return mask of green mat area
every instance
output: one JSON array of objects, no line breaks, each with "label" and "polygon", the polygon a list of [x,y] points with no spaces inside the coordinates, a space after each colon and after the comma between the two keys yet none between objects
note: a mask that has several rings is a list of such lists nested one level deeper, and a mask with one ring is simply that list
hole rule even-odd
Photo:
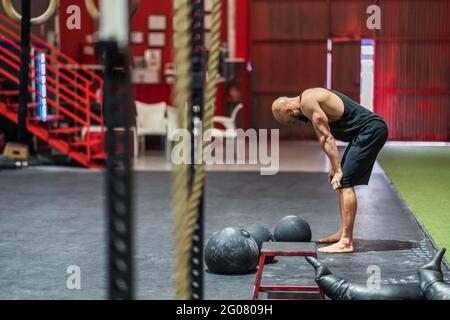
[{"label": "green mat area", "polygon": [[[381,165],[402,197],[417,217],[420,222],[434,239],[439,247],[444,247],[450,250],[450,148],[446,147],[417,147],[395,146],[385,146],[380,155],[379,160]],[[449,253],[446,254],[447,261],[450,261]]]}]

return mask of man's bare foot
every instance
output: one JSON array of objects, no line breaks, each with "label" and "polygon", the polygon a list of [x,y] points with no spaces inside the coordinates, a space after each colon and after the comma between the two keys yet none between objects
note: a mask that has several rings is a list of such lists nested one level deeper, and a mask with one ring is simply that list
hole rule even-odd
[{"label": "man's bare foot", "polygon": [[344,240],[340,240],[340,241],[332,245],[324,247],[317,249],[322,253],[350,253],[354,252],[354,248],[353,243],[352,241]]},{"label": "man's bare foot", "polygon": [[340,230],[334,234],[328,237],[323,238],[318,241],[320,243],[335,243],[337,242],[341,239],[342,235],[342,231]]}]

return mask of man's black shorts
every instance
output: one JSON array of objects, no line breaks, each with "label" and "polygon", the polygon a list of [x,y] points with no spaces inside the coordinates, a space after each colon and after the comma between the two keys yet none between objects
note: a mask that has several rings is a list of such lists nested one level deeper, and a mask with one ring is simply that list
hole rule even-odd
[{"label": "man's black shorts", "polygon": [[346,188],[361,185],[368,185],[375,162],[380,151],[384,145],[388,137],[388,129],[386,123],[382,120],[376,119],[367,124],[363,130],[350,142],[346,150],[342,159],[341,165],[343,173],[343,178],[341,182],[342,188]]}]

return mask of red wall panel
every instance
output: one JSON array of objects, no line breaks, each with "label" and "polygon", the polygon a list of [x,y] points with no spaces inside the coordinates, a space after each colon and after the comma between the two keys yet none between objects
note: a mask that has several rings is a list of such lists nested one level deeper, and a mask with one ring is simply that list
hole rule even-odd
[{"label": "red wall panel", "polygon": [[449,1],[443,0],[379,0],[378,3],[381,9],[382,28],[378,32],[378,37],[405,37],[418,39],[425,38],[448,37],[450,30],[450,23],[449,19],[450,9],[450,5]]},{"label": "red wall panel", "polygon": [[250,56],[253,67],[251,79],[251,119],[250,123],[252,128],[281,128],[281,138],[314,139],[315,135],[311,127],[307,125],[292,127],[280,126],[273,118],[271,110],[271,103],[277,96],[293,96],[298,95],[307,88],[324,85],[326,72],[326,40],[328,24],[327,19],[323,19],[327,12],[327,1],[257,0],[251,0]]},{"label": "red wall panel", "polygon": [[390,128],[390,140],[443,141],[449,141],[450,137],[449,123],[450,97],[450,22],[448,18],[450,11],[450,2],[438,0],[422,1],[379,1],[382,12],[382,28],[377,34],[376,57],[375,110],[385,118]]},{"label": "red wall panel", "polygon": [[280,0],[276,1],[264,0],[252,1],[251,16],[252,25],[251,32],[252,40],[257,40],[274,39],[278,40],[282,39],[315,38],[322,38],[328,36],[327,1],[321,0],[299,1]]},{"label": "red wall panel", "polygon": [[[82,59],[82,47],[85,43],[85,39],[86,35],[94,33],[97,29],[97,24],[92,20],[88,14],[83,0],[61,0],[61,16],[60,20],[61,36],[61,46],[62,50],[80,62]],[[141,1],[141,6],[132,20],[132,24],[131,31],[140,31],[144,33],[144,43],[133,45],[133,55],[138,56],[143,56],[144,52],[148,47],[148,25],[147,19],[149,15],[165,15],[167,18],[166,41],[166,46],[162,48],[162,64],[172,61],[172,1]],[[66,21],[69,16],[66,12],[69,5],[78,5],[81,10],[81,30],[69,30],[66,26]]]},{"label": "red wall panel", "polygon": [[[77,61],[81,61],[82,57],[82,45],[85,44],[85,37],[89,34],[93,34],[96,28],[96,24],[94,22],[87,13],[84,0],[60,0],[60,19],[61,45],[61,50],[73,58]],[[67,8],[72,5],[76,5],[79,6],[81,15],[80,19],[81,19],[80,29],[69,30],[66,25],[67,19],[71,16],[67,12]]]},{"label": "red wall panel", "polygon": [[374,34],[372,30],[367,29],[366,24],[367,18],[368,16],[366,12],[368,6],[376,3],[376,1],[370,0],[335,0],[330,2],[330,33],[335,37],[343,36],[359,38],[364,37],[370,37]]},{"label": "red wall panel", "polygon": [[163,68],[165,63],[172,61],[172,38],[173,28],[172,15],[173,8],[172,1],[164,1],[141,1],[141,5],[136,15],[132,20],[132,24],[131,31],[139,31],[144,33],[144,43],[140,44],[133,44],[133,56],[143,56],[144,52],[148,47],[148,37],[149,33],[148,26],[148,16],[153,15],[165,15],[167,18],[166,41],[166,45],[162,48],[162,62]]},{"label": "red wall panel", "polygon": [[443,98],[439,96],[432,96],[424,94],[379,94],[377,100],[377,107],[376,111],[384,117],[388,123],[391,140],[404,141],[448,141],[448,125],[450,104],[449,95]]},{"label": "red wall panel", "polygon": [[[359,39],[366,37],[376,39],[375,95],[375,111],[385,117],[390,127],[390,140],[450,141],[450,18],[450,1],[436,0],[380,0],[376,1],[350,0],[309,1],[305,0],[251,0],[251,30],[250,43],[253,66],[251,95],[252,99],[252,125],[257,128],[276,127],[270,115],[270,104],[273,98],[282,94],[292,95],[307,87],[322,86],[325,72],[326,51],[313,49],[319,44],[325,45],[327,38],[340,39],[333,47],[333,87],[359,101],[359,74],[360,70],[359,47]],[[368,5],[377,4],[381,7],[381,30],[368,30],[366,26]],[[297,130],[283,130],[289,138],[310,138],[305,128]]]}]

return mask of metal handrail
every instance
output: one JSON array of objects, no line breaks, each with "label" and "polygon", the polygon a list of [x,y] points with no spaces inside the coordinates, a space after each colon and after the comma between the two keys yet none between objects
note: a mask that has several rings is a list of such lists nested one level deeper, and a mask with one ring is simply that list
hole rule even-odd
[{"label": "metal handrail", "polygon": [[[103,79],[93,72],[87,68],[86,68],[80,64],[72,58],[65,54],[55,47],[52,46],[40,38],[32,34],[31,39],[36,42],[45,47],[59,56],[64,59],[71,64],[74,65],[81,70],[86,73],[92,78],[99,82],[103,83]],[[4,15],[0,14],[0,19],[6,22],[13,27],[18,31],[21,29],[19,25]],[[68,63],[58,62],[65,66]],[[81,77],[88,81],[90,80],[83,76]]]},{"label": "metal handrail", "polygon": [[[35,35],[31,35],[33,42],[30,46],[37,52],[46,51],[47,63],[47,90],[54,94],[54,99],[46,96],[48,104],[75,122],[75,126],[86,126],[86,132],[85,140],[86,144],[86,158],[89,163],[92,158],[92,143],[90,133],[93,120],[101,126],[101,132],[104,132],[104,124],[102,102],[102,94],[97,95],[94,91],[94,88],[99,88],[101,93],[103,86],[103,79],[94,72],[83,66],[56,48],[50,45]],[[21,48],[17,42],[21,40],[18,33],[20,30],[20,26],[5,16],[0,13],[0,21],[5,21],[7,25],[0,24],[0,39],[15,49],[12,51],[5,47],[0,46],[1,55],[0,60],[10,67],[15,71],[20,71],[20,55]],[[0,68],[0,74],[17,84],[20,83],[19,76]],[[95,101],[100,105],[100,116],[91,111],[91,102]],[[33,74],[37,67],[30,63],[30,79],[37,79]],[[36,89],[29,85],[29,91],[39,96],[39,93]],[[62,79],[76,91],[60,83],[58,79]],[[36,59],[36,54],[32,51],[30,55],[32,59]],[[61,105],[58,101],[63,101],[68,105]],[[72,69],[69,65],[73,65]]]},{"label": "metal handrail", "polygon": [[[90,105],[90,100],[84,101],[89,108],[84,108],[75,102],[65,95],[58,91],[54,88],[48,85],[48,90],[69,104],[74,108],[83,113],[88,117],[88,114],[93,119],[100,124],[102,123],[102,119],[98,116],[90,113],[90,109],[89,103]],[[13,63],[4,57],[0,55],[0,59],[6,63],[14,69],[19,72],[20,70],[19,65]],[[58,82],[50,76],[46,75],[49,82],[54,84],[57,86]],[[35,76],[31,73],[29,73],[29,79],[36,80]],[[5,53],[9,51],[0,46],[0,51]],[[36,70],[35,66],[30,64],[31,70]],[[64,88],[68,90],[67,88],[60,86],[58,88]],[[11,52],[10,55],[14,55]],[[32,91],[35,92],[35,90]]]},{"label": "metal handrail", "polygon": [[[75,82],[74,80],[69,78],[68,76],[61,73],[56,70],[57,69],[49,64],[48,63],[47,68],[47,69],[57,75],[55,76],[57,77],[61,77],[72,85],[76,87],[77,87],[77,89],[85,91],[86,87],[84,85],[84,87]],[[62,89],[72,96],[80,101],[84,102],[88,99],[79,95],[63,86],[60,86],[61,90]],[[3,35],[0,35],[0,39],[1,39],[8,43],[15,48],[20,51],[20,46],[16,43]],[[13,56],[14,60],[16,60],[19,64],[20,62],[20,56],[16,55],[9,51],[6,51],[8,55]],[[36,54],[30,53],[31,58],[34,59],[36,58]],[[30,63],[30,68],[34,68],[35,67],[31,64]],[[37,50],[39,49],[34,47],[32,47]]]},{"label": "metal handrail", "polygon": [[[56,109],[70,118],[83,125],[86,125],[86,121],[78,116],[72,112],[64,108],[59,104],[52,99],[49,99],[47,96],[47,100],[51,106],[52,106]],[[20,82],[19,78],[4,70],[0,68],[0,74],[1,74],[17,84],[21,83]],[[39,96],[39,92],[36,91],[33,87],[29,85],[28,87],[30,91],[34,93]]]}]

